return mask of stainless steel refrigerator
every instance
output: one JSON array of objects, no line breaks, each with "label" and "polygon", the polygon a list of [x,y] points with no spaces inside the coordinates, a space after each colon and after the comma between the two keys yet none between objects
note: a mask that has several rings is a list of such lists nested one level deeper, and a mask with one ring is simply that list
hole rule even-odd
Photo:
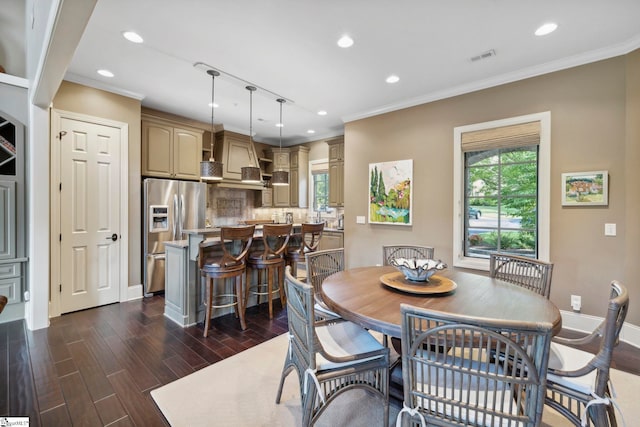
[{"label": "stainless steel refrigerator", "polygon": [[206,191],[207,187],[205,183],[186,181],[146,178],[143,185],[143,239],[144,287],[145,295],[164,290],[165,286],[165,247],[164,242],[183,239],[183,230],[204,228],[205,224]]}]

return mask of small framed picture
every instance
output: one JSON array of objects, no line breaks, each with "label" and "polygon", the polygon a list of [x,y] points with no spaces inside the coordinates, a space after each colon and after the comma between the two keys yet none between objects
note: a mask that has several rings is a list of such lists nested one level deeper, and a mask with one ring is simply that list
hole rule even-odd
[{"label": "small framed picture", "polygon": [[587,172],[571,172],[562,174],[562,206],[604,206],[608,205],[608,171],[591,171]]}]

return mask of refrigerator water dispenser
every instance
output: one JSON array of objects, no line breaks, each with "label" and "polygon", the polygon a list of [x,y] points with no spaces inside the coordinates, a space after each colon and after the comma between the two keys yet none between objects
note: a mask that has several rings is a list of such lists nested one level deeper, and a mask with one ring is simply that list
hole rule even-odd
[{"label": "refrigerator water dispenser", "polygon": [[168,216],[168,206],[164,205],[151,205],[149,208],[149,223],[150,227],[149,232],[152,233],[156,233],[169,231]]}]

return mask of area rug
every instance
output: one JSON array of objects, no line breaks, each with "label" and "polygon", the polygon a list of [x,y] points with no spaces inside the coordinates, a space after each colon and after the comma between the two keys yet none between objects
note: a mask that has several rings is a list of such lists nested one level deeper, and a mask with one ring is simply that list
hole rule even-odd
[{"label": "area rug", "polygon": [[[275,403],[276,394],[282,368],[288,345],[288,337],[284,334],[152,391],[151,395],[171,426],[175,427],[188,426],[297,426],[301,424],[300,396],[297,376],[294,370],[286,379],[280,405]],[[362,390],[354,390],[344,394],[330,405],[316,425],[323,426],[368,426],[382,425],[383,412],[379,400]],[[611,377],[618,395],[616,400],[621,409],[628,426],[640,419],[640,408],[632,402],[640,393],[640,377],[612,369]],[[549,427],[562,427],[572,425],[552,410],[546,407],[542,425]],[[395,425],[395,417],[399,408],[392,405],[390,409],[390,425]],[[621,425],[620,415],[618,421]]]}]

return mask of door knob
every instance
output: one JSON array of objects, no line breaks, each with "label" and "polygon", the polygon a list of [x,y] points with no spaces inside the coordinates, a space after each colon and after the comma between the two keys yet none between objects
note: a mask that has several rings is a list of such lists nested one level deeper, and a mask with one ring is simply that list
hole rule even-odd
[{"label": "door knob", "polygon": [[108,240],[117,241],[118,237],[119,236],[115,233],[113,234],[111,235],[113,236],[107,237],[105,238]]}]

